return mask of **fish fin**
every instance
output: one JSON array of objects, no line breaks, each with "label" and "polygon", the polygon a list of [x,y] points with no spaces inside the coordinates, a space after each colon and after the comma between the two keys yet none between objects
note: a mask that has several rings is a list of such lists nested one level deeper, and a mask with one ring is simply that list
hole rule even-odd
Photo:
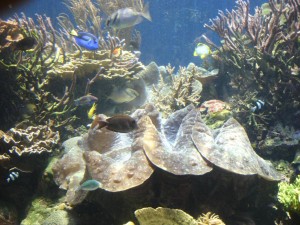
[{"label": "fish fin", "polygon": [[148,2],[144,5],[143,10],[141,14],[143,17],[150,21],[152,21],[152,20],[149,10],[149,2]]},{"label": "fish fin", "polygon": [[195,57],[199,55],[196,53],[198,52],[194,51],[193,56],[195,56]]},{"label": "fish fin", "polygon": [[90,127],[92,129],[94,129],[97,125],[97,129],[100,129],[107,126],[108,124],[108,122],[104,121],[103,118],[102,118],[98,115],[96,115]]},{"label": "fish fin", "polygon": [[200,56],[201,60],[202,59],[206,58],[206,56],[207,55],[203,54],[201,55]]},{"label": "fish fin", "polygon": [[69,34],[73,36],[76,36],[77,38],[78,34],[76,31],[77,30],[72,29],[74,30],[71,30]]},{"label": "fish fin", "polygon": [[126,88],[125,91],[130,94],[137,96],[139,96],[139,93],[135,90],[131,88]]}]

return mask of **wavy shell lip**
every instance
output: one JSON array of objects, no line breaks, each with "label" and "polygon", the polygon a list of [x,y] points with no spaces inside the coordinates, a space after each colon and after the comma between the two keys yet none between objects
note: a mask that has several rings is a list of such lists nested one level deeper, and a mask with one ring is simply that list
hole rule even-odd
[{"label": "wavy shell lip", "polygon": [[202,120],[200,110],[191,105],[174,113],[162,124],[160,115],[152,105],[148,105],[143,109],[138,109],[131,115],[137,122],[139,128],[129,133],[117,133],[106,129],[96,130],[91,129],[81,138],[74,139],[73,144],[65,144],[70,150],[55,165],[55,175],[57,184],[68,190],[67,195],[68,202],[78,203],[84,199],[86,192],[73,193],[84,179],[94,179],[102,183],[102,189],[112,192],[123,191],[143,184],[151,175],[157,167],[175,175],[202,175],[211,171],[215,166],[236,174],[247,175],[257,175],[267,180],[276,181],[281,180],[281,175],[273,168],[271,164],[258,156],[253,149],[244,128],[233,118],[229,119],[220,129],[211,130]]},{"label": "wavy shell lip", "polygon": [[149,127],[148,132],[144,132],[144,147],[146,155],[153,164],[160,168],[176,175],[201,175],[211,171],[212,167],[207,164],[194,145],[191,138],[192,132],[192,128],[197,120],[196,121],[197,114],[197,110],[190,106],[190,107],[180,110],[169,118],[166,122],[164,128],[165,134],[160,134],[154,126],[149,121],[143,122]]},{"label": "wavy shell lip", "polygon": [[273,167],[270,162],[267,161],[258,156],[253,149],[246,133],[244,129],[234,118],[230,118],[220,129],[213,131],[205,125],[205,124],[202,120],[193,127],[192,136],[193,141],[199,151],[203,157],[215,165],[223,169],[237,174],[246,175],[252,175],[256,174],[267,180],[276,181],[280,180],[282,177]]}]

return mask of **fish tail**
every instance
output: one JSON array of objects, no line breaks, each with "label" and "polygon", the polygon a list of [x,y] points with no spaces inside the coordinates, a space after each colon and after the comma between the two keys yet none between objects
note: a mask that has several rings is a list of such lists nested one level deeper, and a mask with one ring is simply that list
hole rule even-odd
[{"label": "fish tail", "polygon": [[[107,126],[108,124],[107,122],[102,119],[101,118],[98,114],[97,117],[96,115],[90,127],[92,129],[100,129]],[[97,127],[97,128],[94,127],[98,126]]]},{"label": "fish tail", "polygon": [[149,10],[149,2],[148,2],[144,5],[143,10],[141,14],[143,17],[150,21],[152,21],[152,20]]},{"label": "fish tail", "polygon": [[107,126],[109,124],[105,121],[100,120],[99,122],[98,120],[98,125],[99,125],[98,129],[102,129],[102,128]]},{"label": "fish tail", "polygon": [[70,32],[70,35],[74,36],[78,36],[78,32],[77,34],[76,30],[72,29]]}]

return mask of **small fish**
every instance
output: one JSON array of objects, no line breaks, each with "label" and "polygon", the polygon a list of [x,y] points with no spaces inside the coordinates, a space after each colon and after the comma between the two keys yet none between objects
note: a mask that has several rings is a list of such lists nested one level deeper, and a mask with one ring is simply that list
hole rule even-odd
[{"label": "small fish", "polygon": [[265,104],[266,103],[261,100],[257,100],[255,103],[255,107],[254,105],[251,109],[252,112],[257,112],[262,109],[262,108]]},{"label": "small fish", "polygon": [[87,114],[89,119],[93,119],[94,115],[95,117],[95,113],[97,106],[97,104],[95,103],[93,103],[92,107],[90,109]]},{"label": "small fish", "polygon": [[150,21],[152,20],[149,11],[149,4],[146,4],[144,7],[142,12],[138,12],[135,10],[131,8],[123,8],[119,9],[115,12],[110,15],[106,22],[106,26],[115,29],[121,29],[131,27],[136,25],[142,22],[143,18],[145,18]]},{"label": "small fish", "polygon": [[14,47],[16,50],[23,51],[29,50],[34,48],[34,47],[37,43],[35,38],[31,37],[26,37],[22,39],[16,42],[15,41]]},{"label": "small fish", "polygon": [[15,171],[17,172],[11,172],[6,180],[7,180],[7,183],[10,183],[8,182],[13,181],[19,177],[19,172]]},{"label": "small fish", "polygon": [[102,187],[102,185],[99,181],[92,179],[93,180],[88,180],[81,184],[77,189],[77,190],[92,191]]},{"label": "small fish", "polygon": [[97,101],[98,101],[98,98],[94,96],[88,94],[88,95],[83,96],[75,100],[74,101],[75,106],[91,105]]},{"label": "small fish", "polygon": [[114,102],[120,104],[120,103],[124,103],[129,102],[133,100],[140,95],[139,94],[137,91],[136,91],[130,88],[119,88],[115,86],[114,85],[112,92],[108,97],[108,99],[110,99]]},{"label": "small fish", "polygon": [[105,120],[103,120],[99,115],[95,117],[95,118],[91,125],[91,129],[94,129],[97,125],[97,129],[101,129],[105,127],[109,130],[112,131],[122,133],[127,133],[132,131],[137,128],[137,124],[135,120],[131,117],[127,115],[117,115],[112,117]]},{"label": "small fish", "polygon": [[98,38],[92,34],[87,32],[77,32],[74,30],[73,29],[70,33],[70,35],[74,36],[76,42],[79,46],[91,51],[96,50],[99,48],[98,42]]},{"label": "small fish", "polygon": [[203,59],[207,57],[207,56],[211,54],[211,49],[209,48],[210,47],[202,43],[198,43],[194,51],[194,54],[192,55],[196,56],[200,56],[201,59]]},{"label": "small fish", "polygon": [[122,53],[122,47],[116,47],[112,52],[113,57],[119,57]]}]

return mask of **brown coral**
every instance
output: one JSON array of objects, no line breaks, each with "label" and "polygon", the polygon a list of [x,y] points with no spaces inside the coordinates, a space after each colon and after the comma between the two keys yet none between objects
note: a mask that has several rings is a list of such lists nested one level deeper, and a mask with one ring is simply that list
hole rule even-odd
[{"label": "brown coral", "polygon": [[49,125],[45,125],[31,126],[25,127],[21,125],[20,127],[12,128],[7,132],[5,136],[3,136],[3,141],[12,146],[9,150],[10,153],[15,153],[20,156],[28,154],[40,154],[44,152],[48,152],[48,153],[52,151],[52,147],[57,144],[60,138],[59,133],[53,131]]}]

